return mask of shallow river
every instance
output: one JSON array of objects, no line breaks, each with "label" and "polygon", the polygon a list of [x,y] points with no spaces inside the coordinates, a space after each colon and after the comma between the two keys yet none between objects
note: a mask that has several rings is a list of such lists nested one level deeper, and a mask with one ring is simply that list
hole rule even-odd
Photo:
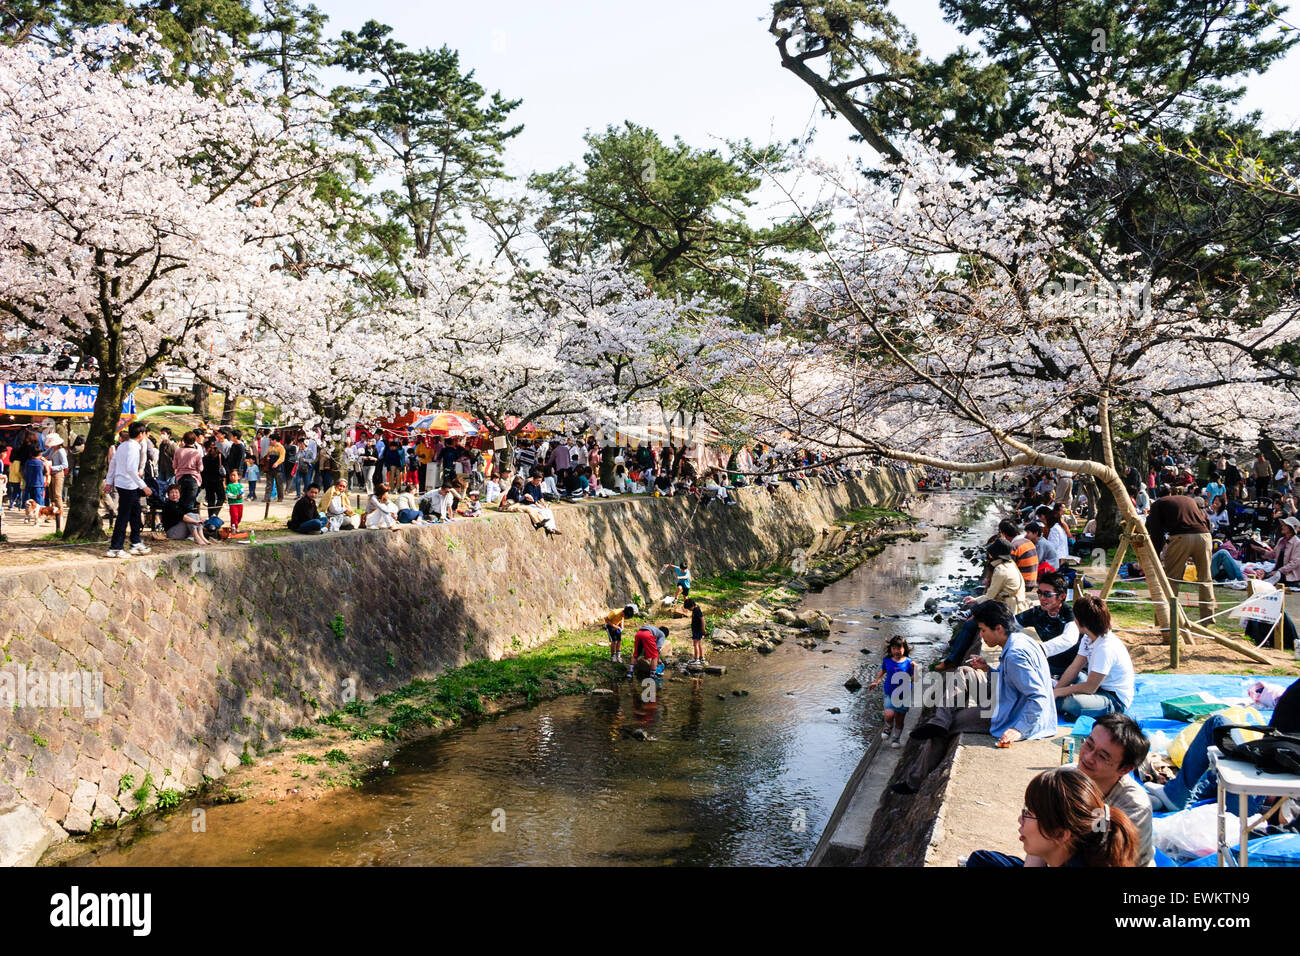
[{"label": "shallow river", "polygon": [[[964,524],[975,506],[968,496],[934,496],[912,509],[929,533],[925,541],[895,543],[854,573],[804,601],[832,616],[835,628],[823,648],[811,651],[788,641],[766,657],[743,651],[719,652],[710,661],[727,665],[725,676],[666,680],[655,703],[643,703],[629,684],[610,681],[615,695],[563,698],[413,742],[393,756],[389,773],[360,788],[341,788],[317,802],[207,806],[204,832],[192,833],[191,816],[185,810],[161,821],[166,829],[95,857],[97,865],[596,865],[624,863],[666,865],[797,865],[807,861],[844,786],[879,724],[880,692],[843,688],[850,675],[869,684],[887,638],[902,632],[925,660],[949,630],[920,610],[927,597],[945,597],[951,576],[970,572],[959,550],[986,538],[996,522],[992,510],[975,519],[970,531],[944,531],[935,524]],[[629,738],[635,728],[644,728],[654,742]]]}]

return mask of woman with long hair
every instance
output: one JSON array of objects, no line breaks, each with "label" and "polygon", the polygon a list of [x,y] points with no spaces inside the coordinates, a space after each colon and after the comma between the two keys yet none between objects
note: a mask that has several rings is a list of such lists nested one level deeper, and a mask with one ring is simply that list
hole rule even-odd
[{"label": "woman with long hair", "polygon": [[187,513],[198,510],[198,493],[203,470],[203,451],[198,445],[197,434],[193,430],[183,433],[181,445],[174,454],[174,469],[175,483],[181,490],[181,501]]},{"label": "woman with long hair", "polygon": [[1044,771],[1031,780],[1025,792],[1025,804],[1019,819],[1019,832],[1026,854],[1024,860],[991,851],[979,850],[966,862],[968,867],[1062,866],[1105,867],[1131,867],[1136,865],[1139,843],[1137,832],[1123,811],[1105,804],[1103,793],[1092,780],[1074,766],[1065,766]]},{"label": "woman with long hair", "polygon": [[1111,615],[1105,602],[1094,595],[1086,595],[1074,603],[1073,613],[1081,638],[1075,657],[1060,678],[1054,691],[1058,712],[1069,721],[1084,716],[1096,718],[1107,713],[1124,713],[1132,703],[1135,690],[1135,670],[1126,646],[1113,632]]},{"label": "woman with long hair", "polygon": [[224,465],[219,445],[215,440],[209,440],[201,461],[201,469],[202,487],[205,493],[207,509],[209,518],[218,515],[226,500],[225,488],[226,480]]}]

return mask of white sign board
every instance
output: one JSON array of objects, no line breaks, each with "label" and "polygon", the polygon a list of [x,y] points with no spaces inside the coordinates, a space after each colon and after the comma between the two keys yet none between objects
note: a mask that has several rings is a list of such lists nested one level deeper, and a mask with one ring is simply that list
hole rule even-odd
[{"label": "white sign board", "polygon": [[1228,613],[1230,617],[1263,622],[1273,624],[1279,619],[1283,610],[1283,593],[1269,585],[1262,582],[1256,585],[1256,592]]}]

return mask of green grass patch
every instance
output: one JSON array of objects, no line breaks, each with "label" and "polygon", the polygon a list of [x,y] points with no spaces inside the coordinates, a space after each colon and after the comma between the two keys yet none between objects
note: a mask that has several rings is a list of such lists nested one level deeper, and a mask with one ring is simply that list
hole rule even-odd
[{"label": "green grass patch", "polygon": [[695,578],[691,590],[691,596],[712,604],[741,604],[767,589],[783,582],[789,575],[789,568],[779,565],[774,565],[764,569],[730,571],[712,576]]},{"label": "green grass patch", "polygon": [[[588,691],[607,672],[603,653],[590,645],[607,639],[603,630],[590,629],[562,631],[548,643],[501,660],[478,660],[450,670],[431,680],[417,680],[383,695],[367,705],[356,701],[317,722],[338,727],[351,727],[353,739],[399,739],[408,731],[447,725],[486,714],[492,702],[517,697],[520,703],[531,704],[543,699]],[[356,718],[355,725],[344,721],[343,714]]]},{"label": "green grass patch", "polygon": [[913,521],[912,517],[903,512],[894,509],[868,506],[851,510],[842,516],[839,523],[857,524],[888,519]]}]

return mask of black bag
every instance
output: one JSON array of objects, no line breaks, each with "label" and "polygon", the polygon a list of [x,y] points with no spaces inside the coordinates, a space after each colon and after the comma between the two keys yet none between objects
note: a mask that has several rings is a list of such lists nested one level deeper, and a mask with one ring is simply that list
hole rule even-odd
[{"label": "black bag", "polygon": [[[1274,728],[1246,725],[1224,724],[1214,729],[1214,744],[1226,758],[1252,764],[1262,772],[1300,774],[1300,736],[1283,733]],[[1253,731],[1264,735],[1259,739],[1237,744],[1229,734],[1234,730]]]},{"label": "black bag", "polygon": [[[1250,620],[1244,623],[1244,630],[1247,636],[1259,647],[1272,646],[1273,639],[1274,625],[1267,622]],[[1294,650],[1297,633],[1295,625],[1288,614],[1284,614],[1282,623],[1283,643],[1283,649]]]}]

